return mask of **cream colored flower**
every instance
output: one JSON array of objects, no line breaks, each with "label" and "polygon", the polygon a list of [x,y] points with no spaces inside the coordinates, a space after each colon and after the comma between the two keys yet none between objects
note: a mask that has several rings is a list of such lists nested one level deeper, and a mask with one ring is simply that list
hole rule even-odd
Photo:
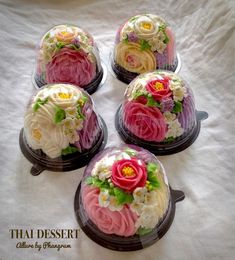
[{"label": "cream colored flower", "polygon": [[134,27],[135,33],[142,39],[150,39],[156,34],[158,30],[158,26],[150,17],[146,16],[142,15],[144,16],[141,16],[137,19],[135,20]]},{"label": "cream colored flower", "polygon": [[157,65],[156,60],[156,58],[153,53],[149,50],[141,50],[139,44],[133,42],[125,43],[121,42],[115,47],[115,51],[114,58],[117,64],[118,64],[122,67],[131,72],[138,73],[140,74],[155,69]]},{"label": "cream colored flower", "polygon": [[133,193],[134,201],[138,203],[143,203],[145,199],[145,196],[147,192],[147,188],[145,187],[137,187],[134,191]]},{"label": "cream colored flower", "polygon": [[173,97],[174,101],[182,101],[186,93],[186,91],[185,87],[177,87],[179,88],[175,88],[173,91]]},{"label": "cream colored flower", "polygon": [[112,196],[110,196],[110,198],[108,208],[112,211],[119,211],[123,209],[123,205],[118,205],[116,197]]},{"label": "cream colored flower", "polygon": [[141,215],[144,203],[143,205],[143,203],[139,203],[134,201],[130,204],[130,209],[134,212],[139,216]]},{"label": "cream colored flower", "polygon": [[110,196],[108,190],[104,190],[106,191],[101,191],[99,194],[98,199],[99,205],[102,207],[108,207],[110,202]]},{"label": "cream colored flower", "polygon": [[167,111],[163,113],[165,121],[169,124],[170,122],[176,119],[176,115],[168,111]]},{"label": "cream colored flower", "polygon": [[108,156],[110,157],[105,157],[96,163],[91,173],[92,176],[96,176],[102,181],[111,177],[112,173],[112,166],[115,159],[115,157],[113,156]]},{"label": "cream colored flower", "polygon": [[175,138],[182,135],[184,131],[184,130],[181,126],[178,120],[179,119],[176,119],[168,123],[168,130],[166,134],[166,138],[170,137],[174,137]]}]

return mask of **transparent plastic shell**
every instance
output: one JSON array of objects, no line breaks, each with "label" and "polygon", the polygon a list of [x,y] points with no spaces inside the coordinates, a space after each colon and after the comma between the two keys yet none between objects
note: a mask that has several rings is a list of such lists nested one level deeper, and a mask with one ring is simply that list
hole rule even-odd
[{"label": "transparent plastic shell", "polygon": [[128,83],[138,75],[150,71],[158,69],[163,69],[173,71],[177,70],[178,62],[176,53],[174,33],[164,19],[156,15],[150,14],[145,14],[141,15],[137,15],[127,20],[118,30],[116,36],[113,54],[112,67],[118,78],[124,82]]},{"label": "transparent plastic shell", "polygon": [[203,112],[205,114],[200,118],[202,114],[198,116],[195,108],[194,97],[192,91],[178,74],[168,71],[159,70],[142,74],[135,78],[129,85],[126,90],[123,103],[116,116],[116,127],[124,140],[144,147],[157,154],[161,153],[173,153],[184,149],[192,143],[197,136],[200,128],[199,121],[207,117],[207,113]]},{"label": "transparent plastic shell", "polygon": [[34,75],[34,81],[37,87],[41,87],[46,84],[55,83],[68,83],[73,84],[85,89],[90,93],[95,91],[102,79],[103,72],[98,49],[94,41],[93,37],[82,29],[78,27],[70,25],[58,25],[49,30],[42,38],[38,47],[38,51],[36,59],[36,67]]},{"label": "transparent plastic shell", "polygon": [[107,140],[107,128],[102,118],[96,113],[92,99],[86,91],[73,85],[67,84],[50,84],[43,87],[31,99],[27,107],[24,119],[24,127],[21,132],[20,137],[20,146],[22,151],[26,158],[35,165],[30,172],[34,175],[38,175],[42,170],[46,169],[54,171],[67,171],[76,169],[82,167],[87,164],[96,153],[104,148]]},{"label": "transparent plastic shell", "polygon": [[140,249],[152,244],[162,237],[168,230],[173,220],[175,209],[175,202],[184,199],[184,194],[178,190],[177,196],[169,186],[165,171],[161,163],[155,156],[145,149],[132,145],[121,145],[118,147],[113,147],[107,148],[95,156],[86,168],[84,174],[82,181],[79,186],[75,196],[75,212],[78,222],[85,233],[92,239],[103,246],[114,250],[127,251]]}]

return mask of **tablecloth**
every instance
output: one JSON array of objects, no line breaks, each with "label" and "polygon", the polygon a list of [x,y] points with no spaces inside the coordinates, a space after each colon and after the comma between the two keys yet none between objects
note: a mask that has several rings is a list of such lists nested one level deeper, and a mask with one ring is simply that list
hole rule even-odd
[{"label": "tablecloth", "polygon": [[[1,148],[0,165],[0,259],[97,259],[127,259],[187,260],[192,259],[235,259],[235,180],[234,176],[235,154],[235,57],[235,2],[222,0],[176,1],[172,0],[158,1],[128,0],[124,1],[66,0],[15,0],[0,0],[0,116],[0,144]],[[76,239],[50,239],[51,243],[70,243],[71,248],[54,249],[16,248],[18,242],[35,242],[35,239],[19,239],[11,238],[11,229],[35,230],[42,229],[79,229],[73,207],[74,195],[85,168],[64,173],[46,171],[36,177],[29,174],[31,165],[22,154],[19,147],[19,132],[23,125],[23,117],[28,100],[36,90],[32,84],[31,78],[35,63],[36,46],[42,35],[54,25],[65,23],[78,25],[91,33],[97,42],[102,60],[106,66],[108,72],[105,84],[92,96],[98,112],[108,124],[108,146],[115,146],[121,143],[114,125],[114,114],[122,99],[126,86],[112,75],[109,63],[109,56],[112,49],[116,31],[119,25],[129,17],[141,13],[150,13],[159,14],[171,24],[175,32],[177,47],[182,63],[180,74],[194,91],[197,109],[207,111],[210,117],[203,122],[199,137],[191,147],[177,154],[158,157],[165,166],[171,187],[185,191],[185,200],[177,205],[175,219],[170,229],[164,237],[153,245],[140,251],[128,252],[118,252],[103,248],[91,240],[81,231]]]}]

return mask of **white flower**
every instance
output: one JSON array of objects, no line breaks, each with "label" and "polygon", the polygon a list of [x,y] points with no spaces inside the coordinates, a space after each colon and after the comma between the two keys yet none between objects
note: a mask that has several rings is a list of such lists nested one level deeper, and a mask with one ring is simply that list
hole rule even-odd
[{"label": "white flower", "polygon": [[169,122],[168,126],[168,130],[166,134],[166,138],[170,137],[174,137],[175,138],[182,135],[184,131],[184,130],[181,126],[178,120],[179,119],[176,119],[174,120],[170,122]]},{"label": "white flower", "polygon": [[134,201],[138,203],[140,203],[144,202],[146,193],[147,193],[147,188],[145,187],[137,187],[134,191],[133,193]]},{"label": "white flower", "polygon": [[110,177],[111,177],[112,172],[111,170],[113,163],[115,159],[115,157],[113,156],[106,157],[108,156],[105,157],[96,163],[91,173],[91,176],[98,176],[99,179],[103,181],[104,180]]},{"label": "white flower", "polygon": [[141,17],[137,18],[134,24],[135,31],[137,35],[138,36],[143,39],[149,39],[153,37],[157,32],[158,30],[158,26],[150,17],[146,16],[139,16]]},{"label": "white flower", "polygon": [[155,205],[144,205],[142,209],[142,212],[140,216],[137,220],[135,226],[138,227],[151,228],[151,229],[155,227],[158,222],[157,206]]},{"label": "white flower", "polygon": [[158,41],[157,45],[157,49],[158,53],[162,54],[164,51],[166,47],[166,44],[162,43],[164,42]]},{"label": "white flower", "polygon": [[175,88],[173,91],[173,97],[174,101],[182,101],[186,93],[186,89],[183,87],[177,87],[179,88]]},{"label": "white flower", "polygon": [[110,196],[108,190],[104,190],[106,191],[101,191],[99,194],[98,198],[99,204],[101,207],[108,207],[110,202]]},{"label": "white flower", "polygon": [[155,204],[157,205],[158,198],[157,194],[158,195],[156,191],[150,191],[152,192],[148,192],[145,196],[145,200],[144,201],[145,205],[151,205]]},{"label": "white flower", "polygon": [[142,203],[138,203],[134,201],[130,204],[130,209],[134,212],[139,216],[141,215],[144,204]]},{"label": "white flower", "polygon": [[167,111],[163,113],[165,121],[167,122],[165,123],[169,123],[168,124],[172,121],[176,119],[176,115],[168,111]]},{"label": "white flower", "polygon": [[110,198],[108,208],[112,211],[118,211],[122,210],[123,206],[124,205],[118,205],[116,197],[112,196],[110,196]]}]

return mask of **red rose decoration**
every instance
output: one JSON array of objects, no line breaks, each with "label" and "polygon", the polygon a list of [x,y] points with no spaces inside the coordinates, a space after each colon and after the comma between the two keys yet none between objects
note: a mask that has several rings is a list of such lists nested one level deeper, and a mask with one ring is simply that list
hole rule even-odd
[{"label": "red rose decoration", "polygon": [[163,98],[170,97],[172,93],[169,87],[169,79],[167,78],[162,79],[164,80],[158,79],[156,79],[151,81],[147,84],[146,89],[152,94],[153,98],[157,101],[161,101]]},{"label": "red rose decoration", "polygon": [[53,58],[46,66],[46,79],[47,83],[69,83],[77,85],[82,87],[90,83],[94,79],[96,72],[96,64],[91,62],[88,58],[86,53],[82,51],[78,51],[67,48],[62,48],[59,53],[56,54]]},{"label": "red rose decoration", "polygon": [[138,137],[142,139],[147,141],[151,141],[160,142],[164,140],[167,129],[167,125],[161,112],[157,107],[149,107],[141,103],[134,101],[130,101],[125,104],[123,108],[123,120],[124,124],[129,131]]},{"label": "red rose decoration", "polygon": [[139,160],[133,159],[123,159],[114,163],[112,167],[112,174],[111,179],[113,183],[113,184],[122,189],[127,191],[132,192],[138,187],[143,187],[145,186],[147,177],[146,166],[144,162]]}]

